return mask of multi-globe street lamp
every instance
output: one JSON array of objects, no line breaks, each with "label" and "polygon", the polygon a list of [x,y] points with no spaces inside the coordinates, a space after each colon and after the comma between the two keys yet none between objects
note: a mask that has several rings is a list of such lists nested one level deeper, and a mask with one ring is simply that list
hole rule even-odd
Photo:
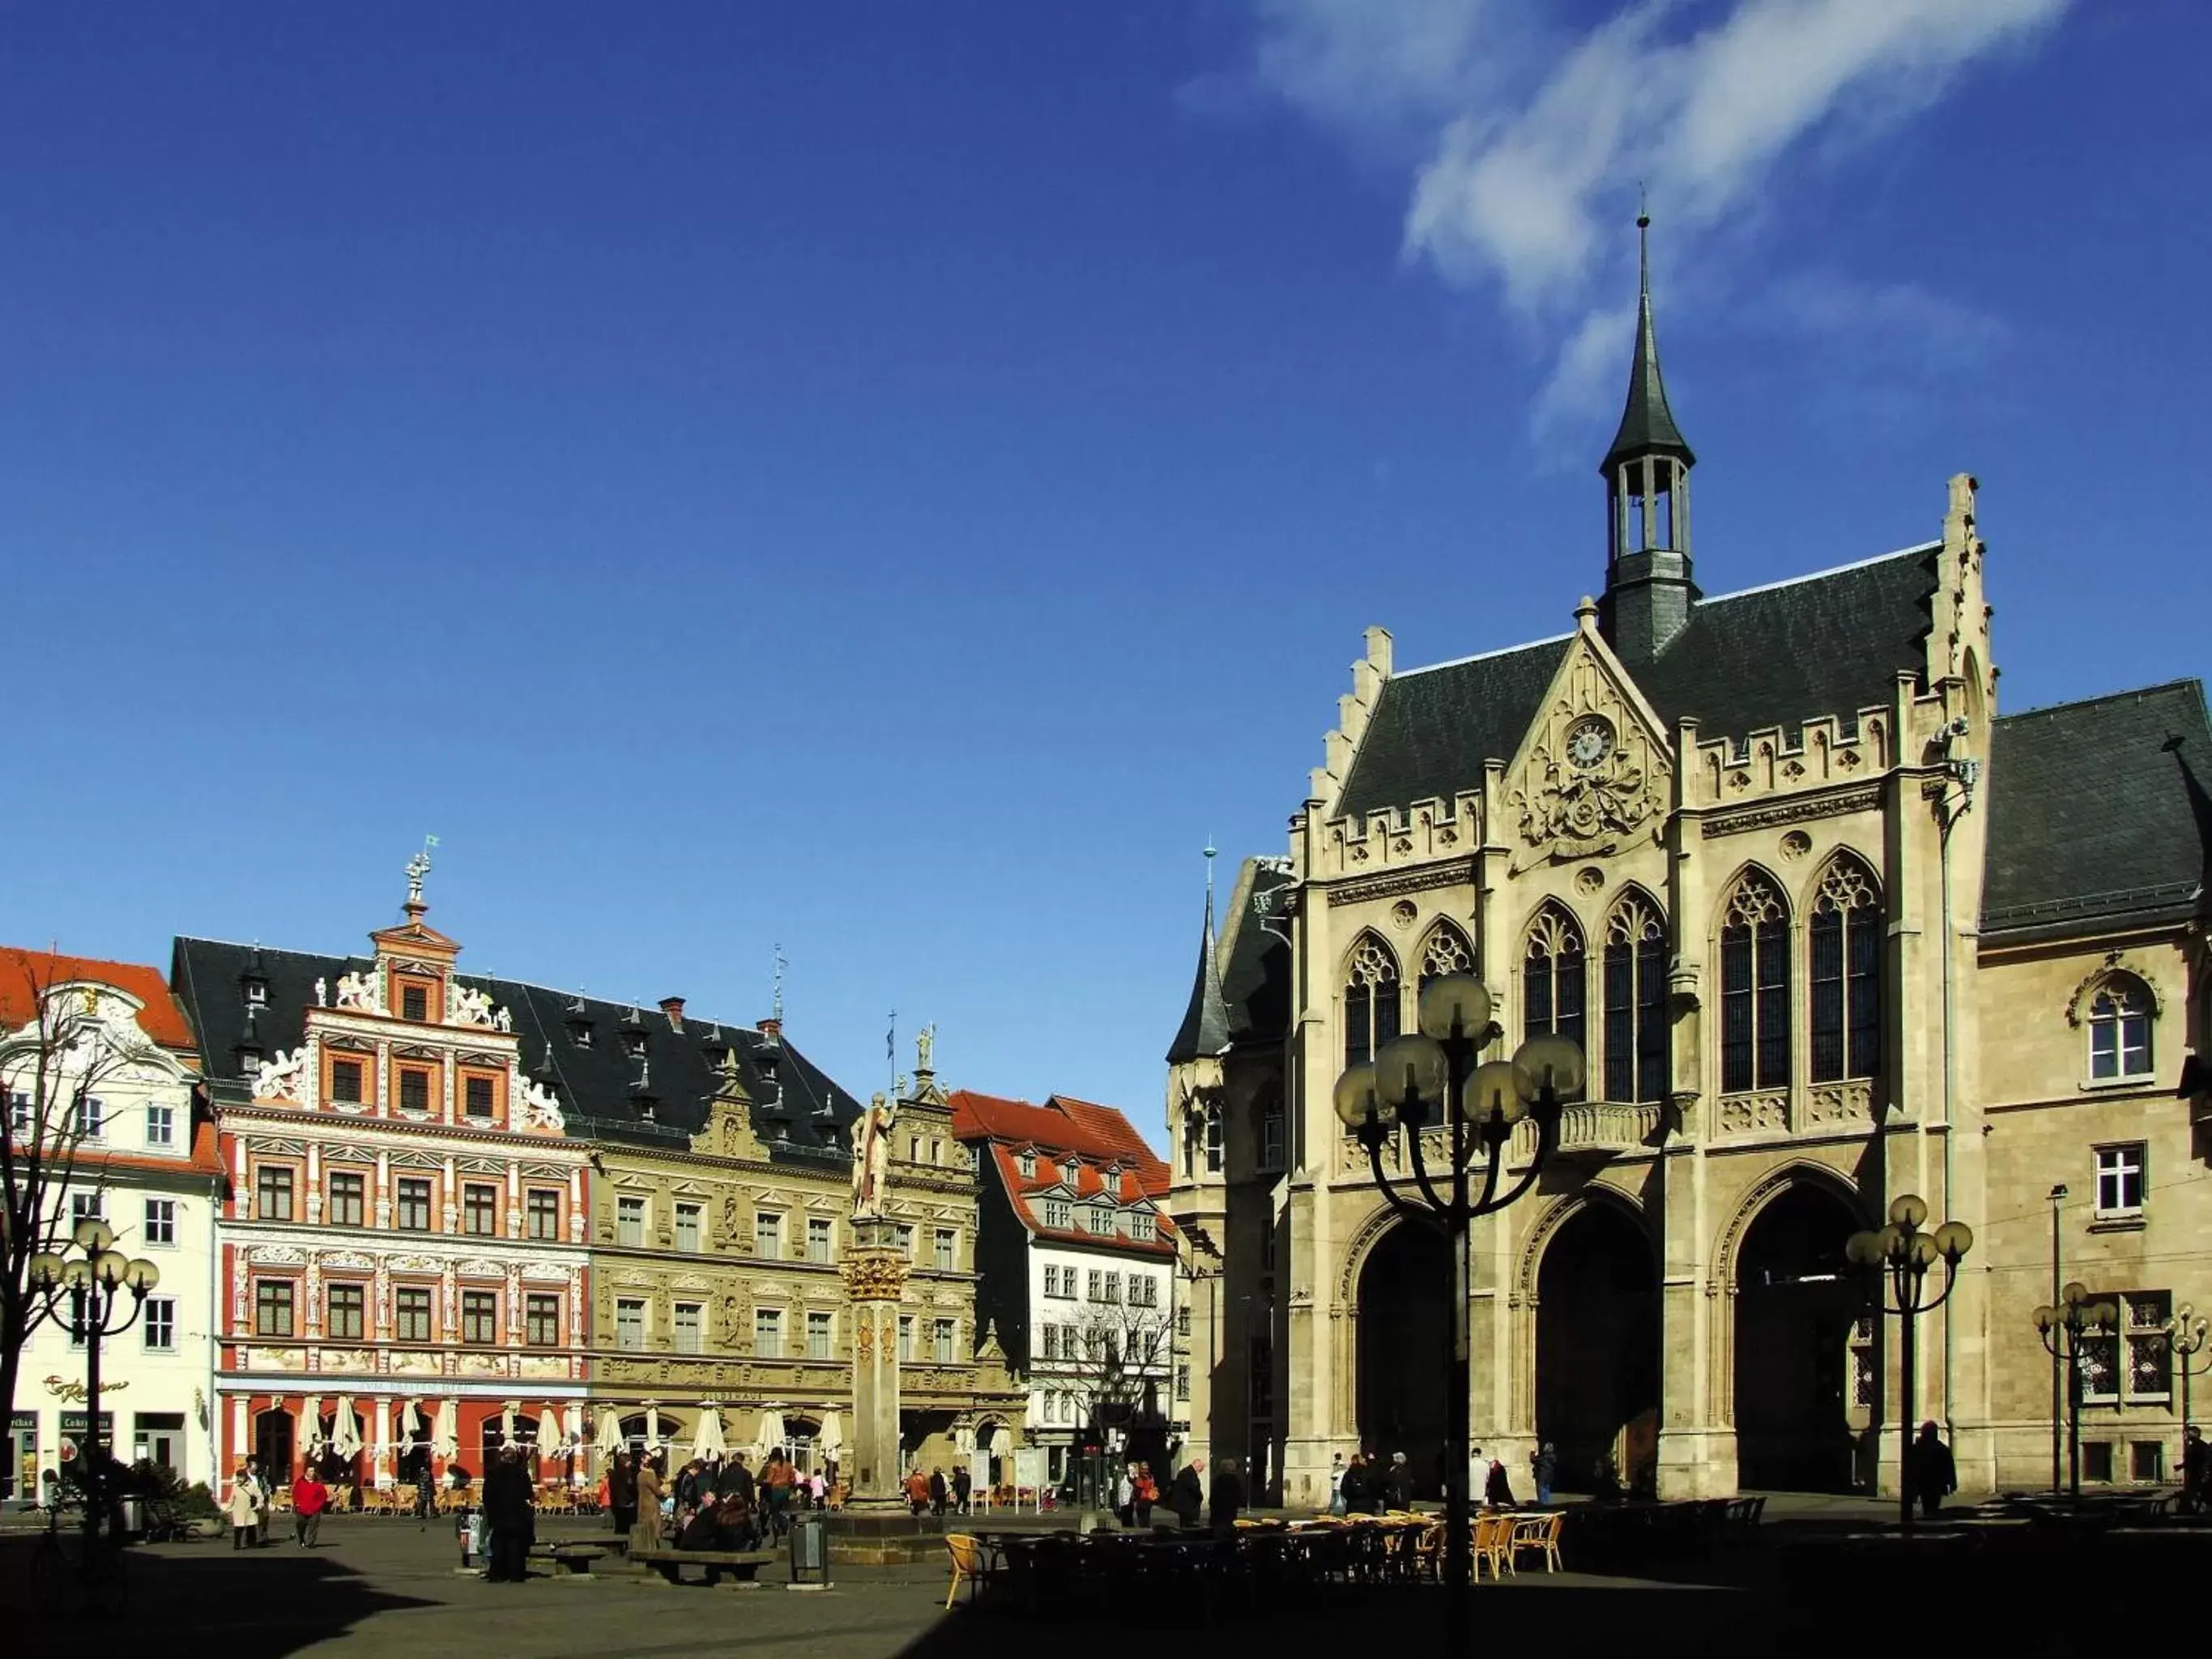
[{"label": "multi-globe street lamp", "polygon": [[2191,1386],[2193,1376],[2212,1370],[2212,1355],[2208,1355],[2204,1365],[2191,1365],[2193,1358],[2206,1349],[2208,1334],[2212,1334],[2212,1322],[2195,1314],[2192,1304],[2184,1303],[2161,1326],[2167,1345],[2170,1367],[2180,1378],[2185,1464],[2187,1448],[2186,1434],[2191,1421]]},{"label": "multi-globe street lamp", "polygon": [[2083,1284],[2075,1280],[2064,1285],[2060,1305],[2039,1305],[2033,1314],[2033,1322],[2046,1351],[2064,1361],[2068,1374],[2068,1448],[2069,1497],[2077,1503],[2080,1497],[2080,1420],[2082,1395],[2083,1352],[2086,1343],[2118,1327],[2118,1309],[2112,1301],[2093,1299]]},{"label": "multi-globe street lamp", "polygon": [[[1892,1202],[1887,1227],[1853,1234],[1845,1243],[1846,1259],[1853,1264],[1887,1276],[1889,1297],[1875,1285],[1874,1300],[1882,1313],[1900,1318],[1901,1366],[1899,1410],[1899,1510],[1901,1528],[1910,1530],[1914,1522],[1911,1472],[1913,1421],[1917,1401],[1917,1321],[1920,1315],[1943,1305],[1956,1287],[1958,1263],[1972,1249],[1974,1236],[1966,1224],[1948,1219],[1931,1231],[1922,1231],[1929,1209],[1918,1195],[1906,1193]],[[1928,1297],[1927,1274],[1939,1259],[1946,1265],[1943,1286],[1932,1300]]]},{"label": "multi-globe street lamp", "polygon": [[[106,1220],[88,1217],[76,1221],[72,1237],[58,1249],[34,1254],[28,1265],[28,1285],[45,1300],[41,1316],[65,1324],[86,1349],[88,1431],[80,1461],[85,1490],[84,1568],[88,1582],[97,1577],[100,1526],[105,1515],[107,1452],[101,1437],[101,1347],[104,1338],[128,1330],[143,1313],[146,1297],[160,1282],[159,1267],[143,1258],[128,1258],[113,1248],[116,1234]],[[66,1255],[72,1243],[80,1254],[71,1258]]]},{"label": "multi-globe street lamp", "polygon": [[[1470,1362],[1468,1240],[1473,1218],[1509,1206],[1528,1191],[1556,1146],[1560,1102],[1582,1088],[1586,1061],[1578,1045],[1563,1036],[1540,1036],[1525,1042],[1511,1058],[1477,1063],[1480,1053],[1502,1036],[1486,988],[1470,975],[1447,975],[1425,983],[1418,997],[1417,1030],[1384,1042],[1371,1063],[1350,1066],[1334,1085],[1337,1115],[1367,1149],[1374,1184],[1400,1214],[1444,1231],[1453,1259],[1452,1335],[1449,1367],[1446,1463],[1446,1652],[1465,1653],[1470,1632],[1469,1432]],[[1537,1144],[1528,1167],[1501,1193],[1505,1146],[1524,1116],[1537,1124]],[[1382,1149],[1397,1128],[1403,1128],[1416,1196],[1410,1196],[1383,1170]],[[1425,1133],[1433,1124],[1443,1129],[1447,1164],[1441,1172],[1430,1170]],[[1478,1146],[1486,1158],[1480,1173],[1469,1167]]]}]

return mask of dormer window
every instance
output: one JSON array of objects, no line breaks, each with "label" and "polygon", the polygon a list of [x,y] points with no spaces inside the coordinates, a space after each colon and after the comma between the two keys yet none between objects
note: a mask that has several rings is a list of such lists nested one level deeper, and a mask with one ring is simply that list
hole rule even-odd
[{"label": "dormer window", "polygon": [[1062,1178],[1071,1188],[1077,1187],[1079,1180],[1081,1165],[1078,1160],[1070,1159],[1062,1165]]},{"label": "dormer window", "polygon": [[1034,1152],[1026,1150],[1018,1156],[1018,1166],[1020,1176],[1024,1179],[1034,1179],[1036,1174],[1037,1162]]},{"label": "dormer window", "polygon": [[258,1068],[264,1059],[263,1051],[257,1048],[242,1046],[236,1050],[240,1074],[250,1083],[257,1081]]},{"label": "dormer window", "polygon": [[401,1018],[411,1023],[422,1024],[428,1022],[428,994],[427,987],[416,983],[405,983],[400,988]]},{"label": "dormer window", "polygon": [[248,1006],[258,1007],[265,1006],[268,1000],[268,988],[265,981],[258,979],[248,979],[244,983],[245,998]]},{"label": "dormer window", "polygon": [[568,1031],[573,1045],[580,1048],[588,1048],[592,1046],[593,1029],[589,1020],[572,1019],[568,1024]]},{"label": "dormer window", "polygon": [[627,1032],[624,1036],[625,1052],[632,1058],[642,1058],[647,1052],[647,1040],[643,1032]]}]

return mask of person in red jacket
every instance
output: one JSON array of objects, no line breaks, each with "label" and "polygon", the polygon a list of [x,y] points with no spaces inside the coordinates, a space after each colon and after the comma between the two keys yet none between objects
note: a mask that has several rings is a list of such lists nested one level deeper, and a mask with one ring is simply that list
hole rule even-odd
[{"label": "person in red jacket", "polygon": [[329,1496],[328,1488],[323,1485],[310,1465],[292,1485],[295,1542],[303,1547],[313,1547],[318,1539],[320,1516],[327,1506]]}]

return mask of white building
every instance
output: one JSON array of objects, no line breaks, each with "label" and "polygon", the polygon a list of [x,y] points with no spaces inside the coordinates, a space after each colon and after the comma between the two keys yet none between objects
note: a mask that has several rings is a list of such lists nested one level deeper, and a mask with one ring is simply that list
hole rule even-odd
[{"label": "white building", "polygon": [[[156,968],[0,948],[0,1089],[9,1100],[9,1133],[19,1160],[33,1145],[46,1148],[55,1189],[46,1211],[58,1247],[81,1218],[99,1215],[116,1231],[115,1249],[157,1266],[160,1281],[127,1329],[103,1340],[100,1429],[118,1458],[162,1462],[190,1481],[212,1480],[216,1473],[208,1431],[212,1368],[214,1231],[223,1178],[214,1124],[199,1095],[192,1032]],[[0,1499],[27,1502],[37,1492],[40,1474],[75,1457],[90,1427],[84,1345],[63,1317],[48,1318],[30,1335],[18,1370]]]},{"label": "white building", "polygon": [[1075,1459],[1085,1449],[1150,1461],[1164,1483],[1174,1402],[1176,1237],[1156,1200],[1168,1187],[1169,1170],[1117,1109],[1056,1096],[1039,1105],[963,1091],[953,1093],[954,1133],[975,1152],[979,1176],[977,1317],[994,1324],[1011,1367],[1027,1375],[1029,1443],[1046,1449],[1049,1477],[1056,1483],[1073,1478]]}]

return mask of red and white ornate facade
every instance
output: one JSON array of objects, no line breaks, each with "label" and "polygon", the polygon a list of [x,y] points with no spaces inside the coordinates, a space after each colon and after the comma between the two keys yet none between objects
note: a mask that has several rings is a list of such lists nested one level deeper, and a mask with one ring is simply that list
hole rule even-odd
[{"label": "red and white ornate facade", "polygon": [[287,1480],[313,1447],[363,1483],[441,1474],[451,1460],[480,1473],[485,1448],[520,1431],[551,1447],[582,1430],[587,1297],[587,1148],[566,1138],[556,1097],[526,1074],[510,1013],[453,976],[459,945],[425,923],[418,877],[399,926],[374,933],[370,963],[180,939],[175,970],[213,1067],[233,1073],[220,1138],[232,1190],[222,1229],[217,1399],[223,1473],[255,1455],[271,1480]]}]

